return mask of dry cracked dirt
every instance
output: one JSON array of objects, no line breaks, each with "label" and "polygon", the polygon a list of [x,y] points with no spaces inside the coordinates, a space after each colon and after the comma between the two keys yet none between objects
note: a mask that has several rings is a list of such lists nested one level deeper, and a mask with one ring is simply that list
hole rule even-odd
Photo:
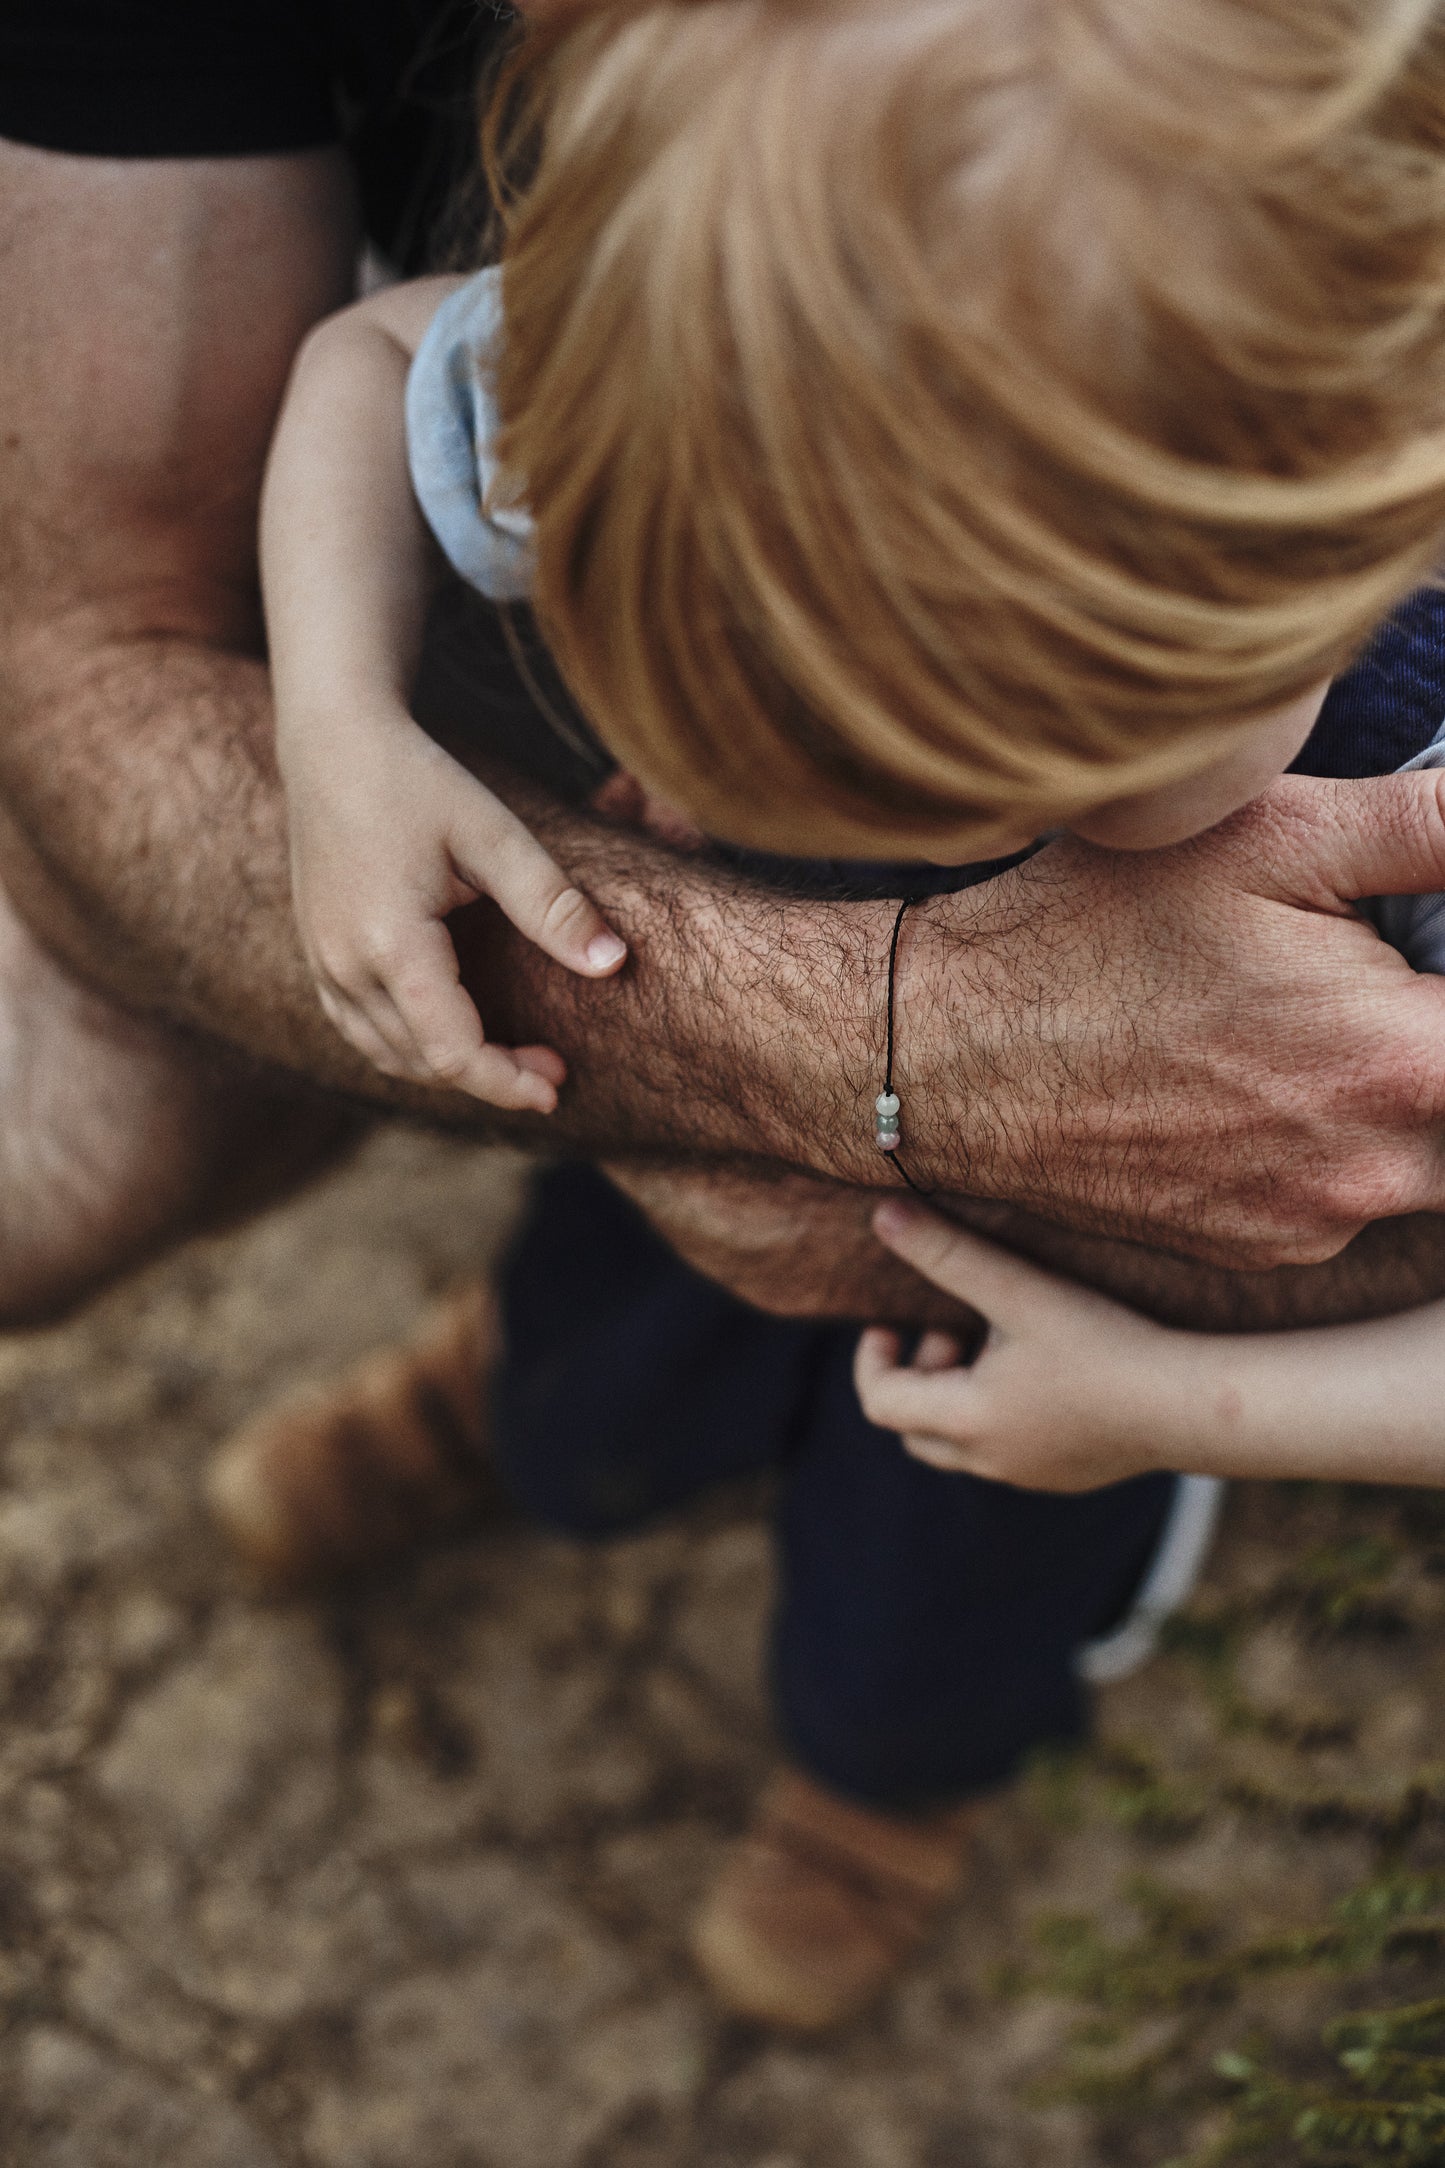
[{"label": "dry cracked dirt", "polygon": [[[770,1760],[759,1668],[770,1572],[761,1498],[736,1496],[629,1540],[591,1549],[504,1524],[336,1600],[275,1602],[251,1590],[207,1524],[199,1481],[212,1446],[276,1392],[386,1339],[490,1253],[514,1214],[526,1171],[514,1157],[396,1131],[284,1212],[161,1261],[66,1324],[0,1345],[0,2015],[0,2158],[8,2168],[983,2168],[1094,2168],[1164,2158],[1164,2137],[1124,2134],[1096,2104],[1049,2100],[1046,2086],[1079,2014],[1066,1995],[1004,1993],[1001,1968],[1027,1966],[1042,1916],[1069,1910],[1127,1922],[1129,1875],[1141,1865],[1253,1921],[1304,1922],[1375,1867],[1387,1843],[1439,1844],[1439,1738],[1445,1710],[1445,1586],[1434,1551],[1372,1553],[1375,1596],[1407,1629],[1338,1633],[1313,1598],[1263,1604],[1243,1647],[1233,1716],[1197,1651],[1176,1653],[1104,1701],[1104,1748],[1079,1807],[1058,1811],[1058,1772],[1000,1805],[986,1828],[974,1884],[919,1966],[877,2012],[825,2045],[787,2045],[719,2020],[687,1969],[680,1932]],[[1200,1616],[1288,1581],[1297,1561],[1342,1540],[1392,1542],[1399,1506],[1262,1490],[1235,1500]]]}]

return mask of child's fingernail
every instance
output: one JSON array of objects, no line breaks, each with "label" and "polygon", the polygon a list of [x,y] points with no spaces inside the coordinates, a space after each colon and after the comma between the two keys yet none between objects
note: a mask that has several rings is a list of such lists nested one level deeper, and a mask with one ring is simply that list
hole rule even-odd
[{"label": "child's fingernail", "polygon": [[589,944],[586,951],[587,961],[592,968],[601,971],[613,968],[625,958],[627,952],[625,944],[619,937],[609,931],[595,936]]},{"label": "child's fingernail", "polygon": [[873,1214],[873,1225],[876,1233],[884,1239],[901,1236],[909,1229],[910,1216],[907,1206],[891,1200],[880,1205]]}]

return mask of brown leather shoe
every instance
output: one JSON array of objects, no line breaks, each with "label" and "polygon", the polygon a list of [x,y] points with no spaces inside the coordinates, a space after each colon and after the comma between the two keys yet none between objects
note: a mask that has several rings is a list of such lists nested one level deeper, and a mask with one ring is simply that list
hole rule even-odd
[{"label": "brown leather shoe", "polygon": [[490,1291],[476,1282],[432,1309],[410,1341],[367,1357],[337,1381],[304,1388],[247,1425],[217,1450],[206,1486],[214,1515],[240,1555],[270,1585],[290,1588],[323,1582],[385,1561],[498,1507],[502,1497],[488,1461],[484,1387],[498,1349],[498,1324]]},{"label": "brown leather shoe", "polygon": [[981,1810],[975,1805],[914,1817],[891,1816],[832,1795],[800,1772],[786,1770],[774,1779],[760,1803],[752,1828],[738,1843],[694,1928],[694,1959],[721,2003],[736,2016],[797,2033],[820,2033],[855,2015],[874,1999],[922,1940],[962,1880],[972,1831]]}]

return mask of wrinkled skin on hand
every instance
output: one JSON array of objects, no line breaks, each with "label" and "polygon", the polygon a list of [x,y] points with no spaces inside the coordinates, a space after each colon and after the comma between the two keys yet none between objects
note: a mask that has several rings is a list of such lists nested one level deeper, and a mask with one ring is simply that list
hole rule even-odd
[{"label": "wrinkled skin on hand", "polygon": [[[1148,1243],[1238,1270],[1308,1265],[1333,1257],[1372,1220],[1445,1208],[1445,981],[1415,974],[1350,907],[1353,897],[1445,886],[1441,776],[1434,772],[1336,784],[1290,777],[1208,836],[1146,856],[1104,852],[1067,839],[980,890],[911,912],[899,961],[900,1082],[911,1171],[930,1187],[1004,1201],[1018,1214]],[[956,1171],[948,1162],[948,1123],[970,1114],[971,1162]],[[960,1018],[970,1024],[951,1065],[941,1049]]]}]

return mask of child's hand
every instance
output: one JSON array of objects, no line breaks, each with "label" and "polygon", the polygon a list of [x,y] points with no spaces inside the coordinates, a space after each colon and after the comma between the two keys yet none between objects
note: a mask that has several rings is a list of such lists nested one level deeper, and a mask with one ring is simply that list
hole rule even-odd
[{"label": "child's hand", "polygon": [[624,962],[626,947],[513,813],[420,730],[410,717],[400,713],[345,732],[345,759],[325,760],[326,733],[315,735],[318,757],[286,769],[294,897],[303,946],[323,1009],[342,1035],[385,1074],[457,1088],[500,1107],[552,1112],[566,1067],[555,1051],[538,1045],[508,1050],[486,1043],[480,1015],[460,982],[457,956],[444,922],[449,912],[487,894],[519,930],[558,962],[590,978],[608,975]]},{"label": "child's hand", "polygon": [[987,1339],[972,1366],[960,1366],[957,1345],[941,1332],[925,1335],[911,1365],[900,1364],[898,1334],[876,1328],[862,1334],[854,1374],[863,1411],[878,1426],[898,1431],[911,1454],[944,1471],[962,1471],[1032,1489],[1081,1492],[1167,1464],[1174,1405],[1168,1389],[1182,1371],[1191,1336],[1169,1332],[1095,1292],[1048,1274],[938,1215],[901,1199],[881,1206],[873,1219],[879,1239],[926,1277],[982,1313],[990,1321]]}]

